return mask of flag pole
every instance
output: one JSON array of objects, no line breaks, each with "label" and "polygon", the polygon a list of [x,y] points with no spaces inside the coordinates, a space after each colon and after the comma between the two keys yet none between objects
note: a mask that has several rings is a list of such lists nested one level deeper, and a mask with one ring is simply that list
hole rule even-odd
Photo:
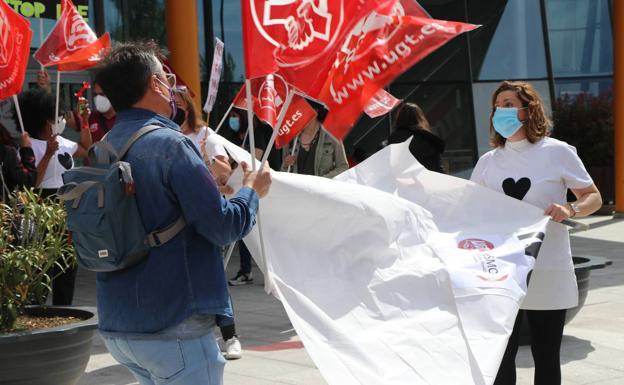
[{"label": "flag pole", "polygon": [[57,66],[57,71],[56,90],[56,94],[55,115],[55,124],[58,125],[59,121],[58,114],[59,116],[60,87],[60,83],[61,71],[60,71]]},{"label": "flag pole", "polygon": [[224,259],[224,270],[227,270],[227,267],[235,246],[236,242],[232,242],[229,246],[225,256]]},{"label": "flag pole", "polygon": [[[294,140],[293,143],[293,147],[291,151],[291,156],[294,156],[297,146],[299,137],[299,135],[297,135]],[[287,173],[290,173],[291,171],[292,166],[288,166]]]},{"label": "flag pole", "polygon": [[252,167],[252,171],[256,171],[255,144],[253,121],[254,114],[253,113],[253,104],[251,92],[251,83],[249,79],[245,79],[246,93],[246,101],[247,109],[248,127],[247,132],[250,136],[250,148]]},{"label": "flag pole", "polygon": [[280,112],[276,126],[273,130],[273,132],[266,149],[264,152],[262,160],[262,166],[267,161],[268,157],[276,139],[286,115],[288,109],[291,103],[294,96],[294,92],[289,91],[285,102]]},{"label": "flag pole", "polygon": [[[43,44],[44,40],[44,35],[43,30],[44,32],[43,18],[40,17],[39,20],[39,30],[40,44],[40,48]],[[43,64],[40,64],[40,70],[43,71],[45,70]]]},{"label": "flag pole", "polygon": [[229,114],[233,107],[233,103],[232,105],[231,103],[228,109],[219,123],[215,130],[215,133],[218,133],[222,127],[222,126]]},{"label": "flag pole", "polygon": [[21,111],[19,104],[19,101],[17,95],[13,95],[14,105],[15,103],[16,110],[18,117],[19,122],[22,134],[25,132],[24,124],[23,121]]}]

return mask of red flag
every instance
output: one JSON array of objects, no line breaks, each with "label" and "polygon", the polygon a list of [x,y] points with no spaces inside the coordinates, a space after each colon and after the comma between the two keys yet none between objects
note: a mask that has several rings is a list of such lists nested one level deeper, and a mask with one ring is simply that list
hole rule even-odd
[{"label": "red flag", "polygon": [[374,0],[362,1],[340,0],[241,0],[243,20],[243,35],[246,75],[247,79],[263,76],[272,73],[278,73],[284,77],[287,82],[302,90],[305,94],[315,97],[324,80],[319,74],[327,73],[332,65],[338,45],[361,18],[375,10],[389,8],[397,0]]},{"label": "red flag", "polygon": [[279,149],[286,145],[300,133],[312,119],[314,119],[317,115],[316,111],[310,106],[304,98],[296,94],[295,94],[288,109],[275,141],[275,147]]},{"label": "red flag", "polygon": [[85,48],[81,49],[57,62],[59,72],[60,71],[67,72],[84,70],[92,67],[98,64],[104,57],[107,51],[110,47],[110,36],[108,31],[92,44]]},{"label": "red flag", "polygon": [[471,24],[431,19],[423,16],[424,11],[418,7],[411,10],[408,7],[411,2],[406,0],[398,4],[389,12],[385,14],[373,13],[361,21],[345,40],[334,66],[329,73],[322,89],[319,94],[318,99],[325,104],[329,111],[323,126],[338,139],[343,139],[361,114],[364,108],[378,91],[410,67],[459,34],[479,27]]},{"label": "red flag", "polygon": [[[267,75],[267,76],[254,79],[251,80],[251,92],[253,103],[253,110],[255,115],[262,121],[268,124],[272,127],[276,126],[277,120],[287,96],[289,88],[285,81],[280,76],[274,75]],[[247,110],[246,95],[246,88],[244,84],[232,103],[235,107]]]},{"label": "red flag", "polygon": [[365,108],[364,111],[369,117],[374,118],[384,115],[389,112],[402,101],[392,95],[382,88],[372,97],[368,104]]},{"label": "red flag", "polygon": [[4,99],[20,92],[23,84],[28,62],[32,32],[29,27],[30,24],[27,19],[18,14],[4,1],[0,1],[0,99]]},{"label": "red flag", "polygon": [[39,63],[45,67],[51,66],[83,49],[87,48],[92,44],[96,42],[97,37],[70,0],[62,0],[62,12],[60,17],[56,24],[46,39],[33,56]]}]

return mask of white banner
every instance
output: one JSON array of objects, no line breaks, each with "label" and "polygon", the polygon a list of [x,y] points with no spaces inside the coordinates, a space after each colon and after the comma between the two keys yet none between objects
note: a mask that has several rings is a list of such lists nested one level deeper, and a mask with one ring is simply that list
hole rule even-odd
[{"label": "white banner", "polygon": [[[330,385],[455,384],[492,385],[526,287],[527,276],[533,265],[534,246],[540,244],[547,221],[541,210],[464,180],[427,171],[410,155],[407,143],[389,146],[354,168],[332,180],[309,176],[274,173],[271,193],[260,203],[270,289],[280,298],[292,323],[310,355]],[[255,230],[244,240],[261,267],[258,234]],[[228,150],[240,159],[249,159],[249,155],[228,145]],[[241,180],[239,173],[231,180]]]},{"label": "white banner", "polygon": [[206,113],[210,113],[216,101],[217,94],[219,86],[220,80],[223,64],[223,60],[224,44],[219,38],[215,38],[215,46],[212,65],[209,85],[207,98],[205,103],[203,109]]}]

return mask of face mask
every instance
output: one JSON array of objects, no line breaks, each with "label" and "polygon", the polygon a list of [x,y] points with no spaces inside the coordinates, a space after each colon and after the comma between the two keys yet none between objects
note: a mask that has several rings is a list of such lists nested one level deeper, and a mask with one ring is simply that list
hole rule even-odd
[{"label": "face mask", "polygon": [[495,131],[505,138],[508,138],[515,134],[522,126],[522,122],[518,118],[518,113],[519,109],[514,107],[510,108],[497,107],[492,119],[492,123],[494,127]]},{"label": "face mask", "polygon": [[66,121],[64,117],[59,117],[56,124],[52,124],[53,135],[54,134],[60,135],[64,132],[66,125]]},{"label": "face mask", "polygon": [[186,111],[180,108],[177,108],[176,114],[172,120],[172,121],[180,126],[185,122],[186,118]]},{"label": "face mask", "polygon": [[164,82],[157,77],[155,78],[168,89],[169,93],[169,99],[162,95],[160,96],[164,99],[168,101],[171,109],[171,113],[169,117],[170,121],[171,120],[175,119],[177,112],[177,105],[175,99],[175,95],[173,89],[165,84]]},{"label": "face mask", "polygon": [[94,102],[96,110],[101,113],[105,113],[111,110],[112,106],[108,98],[102,95],[96,95],[94,98]]},{"label": "face mask", "polygon": [[236,117],[230,117],[229,120],[229,125],[231,129],[235,132],[238,132],[240,129],[240,118]]}]

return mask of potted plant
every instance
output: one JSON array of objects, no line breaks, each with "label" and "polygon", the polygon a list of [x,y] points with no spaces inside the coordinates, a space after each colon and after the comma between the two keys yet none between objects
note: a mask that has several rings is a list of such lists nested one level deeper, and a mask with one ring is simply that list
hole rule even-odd
[{"label": "potted plant", "polygon": [[91,342],[97,325],[95,310],[87,308],[45,307],[45,302],[51,290],[52,274],[59,274],[75,263],[75,256],[65,225],[65,213],[62,205],[53,199],[41,199],[34,190],[27,190],[11,195],[0,207],[0,384],[22,384],[71,385],[77,382],[89,359]]}]

